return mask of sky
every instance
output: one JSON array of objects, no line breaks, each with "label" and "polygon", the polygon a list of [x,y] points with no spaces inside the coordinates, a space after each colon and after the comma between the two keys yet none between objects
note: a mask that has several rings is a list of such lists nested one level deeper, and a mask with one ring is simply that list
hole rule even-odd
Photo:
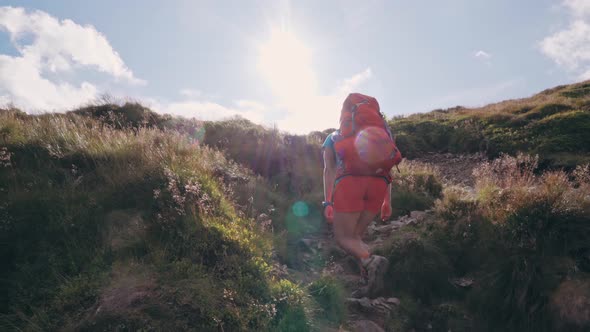
[{"label": "sky", "polygon": [[384,113],[389,117],[457,106],[479,106],[507,99],[526,97],[553,86],[590,79],[590,0],[470,0],[420,1],[368,0],[363,1],[269,0],[202,1],[176,0],[79,1],[75,0],[32,1],[0,1],[0,105],[12,105],[31,113],[67,111],[80,106],[103,101],[138,101],[158,112],[209,120],[218,120],[238,115],[258,123],[294,133],[302,133],[336,127],[342,102],[349,92],[361,92],[377,98]]}]

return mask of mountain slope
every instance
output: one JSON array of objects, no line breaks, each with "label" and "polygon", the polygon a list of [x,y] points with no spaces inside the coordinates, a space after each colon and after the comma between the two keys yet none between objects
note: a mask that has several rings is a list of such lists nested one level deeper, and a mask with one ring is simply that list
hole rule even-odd
[{"label": "mountain slope", "polygon": [[459,107],[391,119],[390,125],[397,136],[400,148],[411,158],[430,152],[447,153],[463,153],[484,152],[490,157],[495,157],[502,153],[514,154],[521,152],[540,155],[542,166],[571,168],[590,161],[590,80],[576,84],[561,86],[546,90],[529,98],[510,100],[473,109]]},{"label": "mountain slope", "polygon": [[[394,179],[392,199],[395,221],[371,229],[369,244],[392,261],[385,294],[390,302],[345,300],[353,286],[354,264],[334,246],[322,217],[321,143],[331,130],[299,136],[268,129],[240,118],[214,122],[180,119],[155,113],[139,104],[89,106],[66,114],[27,115],[17,110],[0,110],[0,256],[4,264],[0,277],[0,292],[7,295],[0,304],[1,330],[189,330],[210,331],[259,330],[282,331],[332,330],[370,323],[371,314],[355,314],[365,322],[347,322],[347,302],[353,315],[366,304],[397,309],[377,318],[379,324],[398,330],[430,331],[466,330],[475,325],[480,330],[541,330],[582,331],[588,327],[584,306],[565,301],[574,296],[578,304],[590,301],[589,288],[590,168],[581,164],[588,159],[589,82],[574,85],[558,87],[526,99],[504,102],[477,109],[441,110],[389,120],[404,155],[430,164],[404,161]],[[503,152],[540,153],[541,168],[535,156],[516,155],[488,161],[480,155],[439,155],[445,153],[481,152],[492,158]],[[471,289],[459,288],[453,280],[475,280]],[[562,165],[571,173],[542,171]]]},{"label": "mountain slope", "polygon": [[220,153],[197,145],[182,134],[146,128],[118,130],[93,119],[76,115],[34,117],[11,111],[3,111],[0,115],[2,162],[0,169],[0,238],[3,267],[0,278],[0,293],[7,294],[0,306],[2,330],[46,330],[67,329],[106,330],[136,329],[218,330],[278,329],[282,326],[295,325],[304,330],[308,327],[302,290],[288,281],[273,277],[271,266],[272,241],[270,237],[233,205],[230,190],[249,190],[245,185],[223,183],[224,174],[251,179],[254,186],[271,191],[265,181],[227,161]]}]

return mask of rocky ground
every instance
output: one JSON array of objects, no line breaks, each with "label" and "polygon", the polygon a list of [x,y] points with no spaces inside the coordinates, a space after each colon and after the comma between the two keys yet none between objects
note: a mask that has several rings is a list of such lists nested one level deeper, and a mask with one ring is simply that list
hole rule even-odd
[{"label": "rocky ground", "polygon": [[482,154],[454,154],[448,153],[444,154],[428,153],[418,158],[412,160],[415,161],[430,164],[436,167],[442,175],[443,181],[448,184],[471,187],[474,185],[475,180],[472,175],[473,169],[481,163],[487,160],[486,156]]}]

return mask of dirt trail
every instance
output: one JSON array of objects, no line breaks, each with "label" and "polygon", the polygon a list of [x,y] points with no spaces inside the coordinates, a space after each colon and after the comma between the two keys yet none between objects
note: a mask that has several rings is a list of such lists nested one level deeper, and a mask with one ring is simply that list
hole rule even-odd
[{"label": "dirt trail", "polygon": [[[308,236],[300,240],[299,245],[303,264],[299,269],[286,271],[290,277],[303,284],[308,284],[324,275],[332,276],[340,281],[346,288],[347,317],[344,324],[337,330],[327,328],[321,329],[327,331],[371,331],[380,332],[385,331],[384,326],[387,320],[394,315],[400,303],[396,297],[356,298],[351,297],[352,292],[358,288],[359,275],[358,266],[354,259],[336,245],[328,225],[321,233]],[[429,164],[437,168],[445,184],[473,187],[475,180],[473,176],[473,170],[481,163],[487,160],[486,156],[481,154],[462,155],[429,153],[412,161]],[[373,222],[367,230],[364,240],[373,252],[386,243],[391,234],[410,224],[427,222],[435,217],[431,211],[412,211],[410,215],[386,222]]]},{"label": "dirt trail", "polygon": [[[358,288],[359,274],[357,263],[353,259],[337,246],[328,227],[320,234],[306,237],[301,240],[299,244],[303,262],[303,268],[299,270],[288,270],[290,277],[303,284],[307,284],[318,279],[323,275],[329,275],[339,280],[345,287],[346,293],[347,316],[343,325],[337,330],[331,331],[373,331],[378,332],[385,331],[383,327],[386,322],[396,311],[400,303],[399,299],[392,297],[386,297],[380,296],[372,298],[365,297],[361,298],[353,298],[349,295]],[[364,240],[369,246],[373,252],[384,244],[390,235],[406,225],[423,222],[433,214],[428,211],[413,211],[410,216],[404,216],[391,221],[374,223],[370,225]]]},{"label": "dirt trail", "polygon": [[454,154],[448,153],[444,154],[432,153],[428,153],[418,158],[412,160],[415,161],[430,164],[436,167],[439,171],[445,183],[448,184],[472,187],[474,184],[475,180],[472,174],[473,170],[481,163],[487,160],[486,156],[482,154]]},{"label": "dirt trail", "polygon": [[[303,263],[302,269],[285,271],[290,277],[303,284],[308,284],[324,275],[332,276],[340,280],[345,287],[347,296],[358,288],[359,274],[358,267],[355,261],[336,245],[329,227],[325,228],[321,233],[302,238],[299,244]],[[400,301],[396,297],[356,298],[348,297],[346,301],[347,307],[347,316],[343,325],[338,329],[325,328],[324,331],[347,331],[380,332],[385,331],[384,324],[391,316],[396,314]],[[440,154],[431,153],[413,161],[431,164],[437,168],[445,184],[472,187],[475,181],[472,174],[474,168],[487,159],[483,154],[464,155]],[[433,218],[433,213],[429,211],[413,211],[410,215],[386,222],[375,222],[370,225],[364,240],[369,246],[372,252],[386,243],[391,234],[410,224],[426,222]]]}]

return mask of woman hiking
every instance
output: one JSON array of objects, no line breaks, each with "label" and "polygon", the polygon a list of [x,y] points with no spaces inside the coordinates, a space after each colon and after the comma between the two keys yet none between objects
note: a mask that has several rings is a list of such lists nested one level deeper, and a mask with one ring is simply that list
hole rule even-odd
[{"label": "woman hiking", "polygon": [[323,145],[324,172],[323,176],[324,188],[324,215],[333,225],[335,239],[339,246],[357,259],[361,272],[362,288],[355,292],[354,296],[372,296],[378,294],[383,288],[383,278],[388,266],[387,258],[370,254],[368,246],[361,240],[368,226],[381,211],[381,220],[389,218],[392,212],[390,200],[391,186],[391,168],[401,161],[401,154],[396,146],[386,121],[380,111],[378,102],[375,98],[352,92],[344,101],[341,113],[339,129],[327,137]]}]

